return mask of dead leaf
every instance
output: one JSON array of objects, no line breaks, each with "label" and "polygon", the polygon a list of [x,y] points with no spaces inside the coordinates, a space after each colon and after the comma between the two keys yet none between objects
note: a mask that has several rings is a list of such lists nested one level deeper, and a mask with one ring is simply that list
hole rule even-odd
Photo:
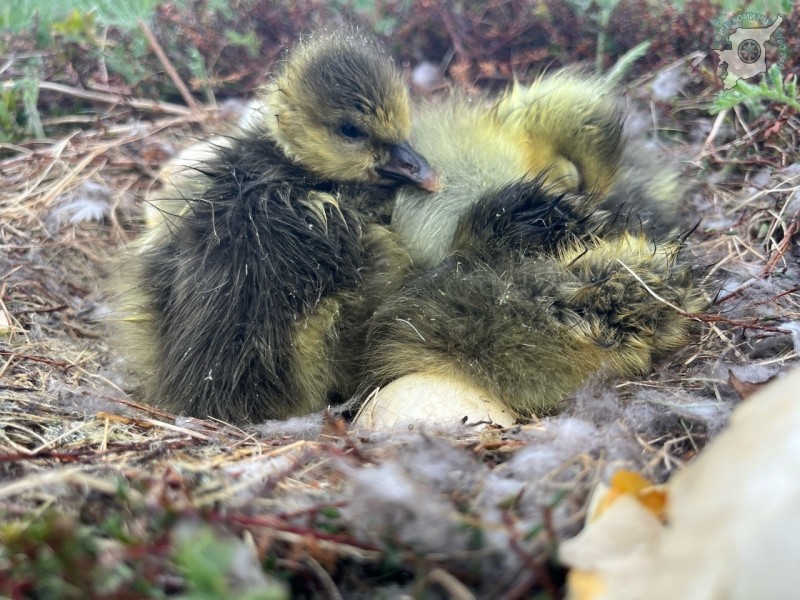
[{"label": "dead leaf", "polygon": [[775,378],[775,376],[771,377],[765,381],[761,382],[752,382],[744,381],[736,377],[732,370],[728,369],[729,376],[728,383],[739,395],[742,400],[746,400],[751,396],[756,393]]}]

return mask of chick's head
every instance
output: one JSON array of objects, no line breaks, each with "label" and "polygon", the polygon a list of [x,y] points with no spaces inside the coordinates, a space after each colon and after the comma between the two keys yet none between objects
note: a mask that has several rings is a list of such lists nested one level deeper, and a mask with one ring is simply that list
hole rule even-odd
[{"label": "chick's head", "polygon": [[382,184],[411,183],[426,189],[436,187],[436,176],[423,157],[406,142],[411,129],[411,114],[408,92],[391,60],[376,42],[352,32],[316,36],[299,45],[289,56],[280,74],[268,87],[266,125],[269,135],[278,142],[286,155],[320,178],[334,181]]}]

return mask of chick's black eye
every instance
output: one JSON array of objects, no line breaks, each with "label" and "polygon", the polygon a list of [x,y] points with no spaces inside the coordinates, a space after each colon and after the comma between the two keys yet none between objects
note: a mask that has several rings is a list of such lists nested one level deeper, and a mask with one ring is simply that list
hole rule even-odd
[{"label": "chick's black eye", "polygon": [[339,127],[340,134],[349,139],[360,139],[366,137],[365,133],[357,127],[349,123],[344,123]]}]

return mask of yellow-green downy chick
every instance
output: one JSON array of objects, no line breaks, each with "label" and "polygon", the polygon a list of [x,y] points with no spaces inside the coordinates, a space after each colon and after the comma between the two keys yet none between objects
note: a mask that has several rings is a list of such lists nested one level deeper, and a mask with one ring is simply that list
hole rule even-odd
[{"label": "yellow-green downy chick", "polygon": [[266,136],[275,142],[285,157],[301,165],[320,180],[386,185],[411,183],[425,190],[435,189],[437,184],[435,174],[407,142],[411,128],[410,106],[407,89],[382,48],[372,40],[353,33],[322,36],[299,46],[285,63],[279,76],[267,86],[262,117]]},{"label": "yellow-green downy chick", "polygon": [[292,51],[265,93],[264,108],[255,123],[211,149],[204,148],[198,161],[158,195],[159,205],[171,211],[123,261],[119,314],[127,352],[136,363],[150,401],[183,414],[242,422],[285,417],[322,409],[333,395],[349,396],[354,379],[350,349],[361,345],[364,323],[386,292],[397,288],[408,270],[408,258],[391,233],[378,224],[401,182],[427,189],[436,187],[436,177],[422,156],[409,145],[410,112],[407,92],[400,75],[384,51],[371,40],[351,31],[313,36]]},{"label": "yellow-green downy chick", "polygon": [[654,359],[687,344],[692,321],[678,312],[698,312],[706,306],[703,291],[694,283],[691,269],[679,261],[680,240],[676,240],[677,207],[681,192],[675,170],[635,157],[622,133],[623,104],[606,80],[566,71],[539,79],[527,87],[518,84],[492,105],[458,96],[421,107],[414,124],[413,142],[441,175],[441,189],[425,202],[415,189],[402,189],[391,222],[418,268],[417,276],[381,307],[371,322],[368,349],[374,386],[385,386],[399,379],[412,390],[408,377],[452,378],[460,388],[474,389],[473,397],[500,401],[519,416],[552,413],[564,396],[580,388],[591,374],[603,368],[613,375],[628,377],[648,371]]},{"label": "yellow-green downy chick", "polygon": [[649,228],[660,236],[670,234],[677,224],[676,207],[681,195],[677,174],[671,165],[659,165],[633,150],[622,134],[624,112],[621,100],[607,79],[583,75],[570,69],[539,78],[528,86],[517,83],[498,100],[472,99],[456,93],[444,102],[432,101],[419,106],[415,114],[412,141],[440,175],[441,187],[431,203],[430,196],[411,188],[401,189],[392,218],[392,228],[403,238],[417,266],[432,267],[453,251],[453,238],[459,218],[486,194],[520,181],[541,180],[545,188],[555,193],[565,193],[565,203],[595,224],[606,223],[620,213],[633,214],[632,226]]}]

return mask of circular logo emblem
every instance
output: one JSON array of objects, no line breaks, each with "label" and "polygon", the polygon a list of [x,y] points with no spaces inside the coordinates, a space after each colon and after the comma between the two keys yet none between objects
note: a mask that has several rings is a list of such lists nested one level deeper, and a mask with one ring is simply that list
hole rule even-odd
[{"label": "circular logo emblem", "polygon": [[[790,49],[780,28],[784,20],[780,14],[773,18],[755,12],[744,12],[731,16],[716,28],[713,48],[719,59],[719,73],[723,81],[724,90],[732,89],[741,80],[747,80],[767,72],[768,68],[774,64],[779,70],[784,67]],[[767,65],[767,56],[768,48],[777,49],[777,60],[773,59]]]},{"label": "circular logo emblem", "polygon": [[748,64],[756,63],[761,55],[761,44],[752,39],[744,39],[738,46],[737,51],[739,59]]}]

